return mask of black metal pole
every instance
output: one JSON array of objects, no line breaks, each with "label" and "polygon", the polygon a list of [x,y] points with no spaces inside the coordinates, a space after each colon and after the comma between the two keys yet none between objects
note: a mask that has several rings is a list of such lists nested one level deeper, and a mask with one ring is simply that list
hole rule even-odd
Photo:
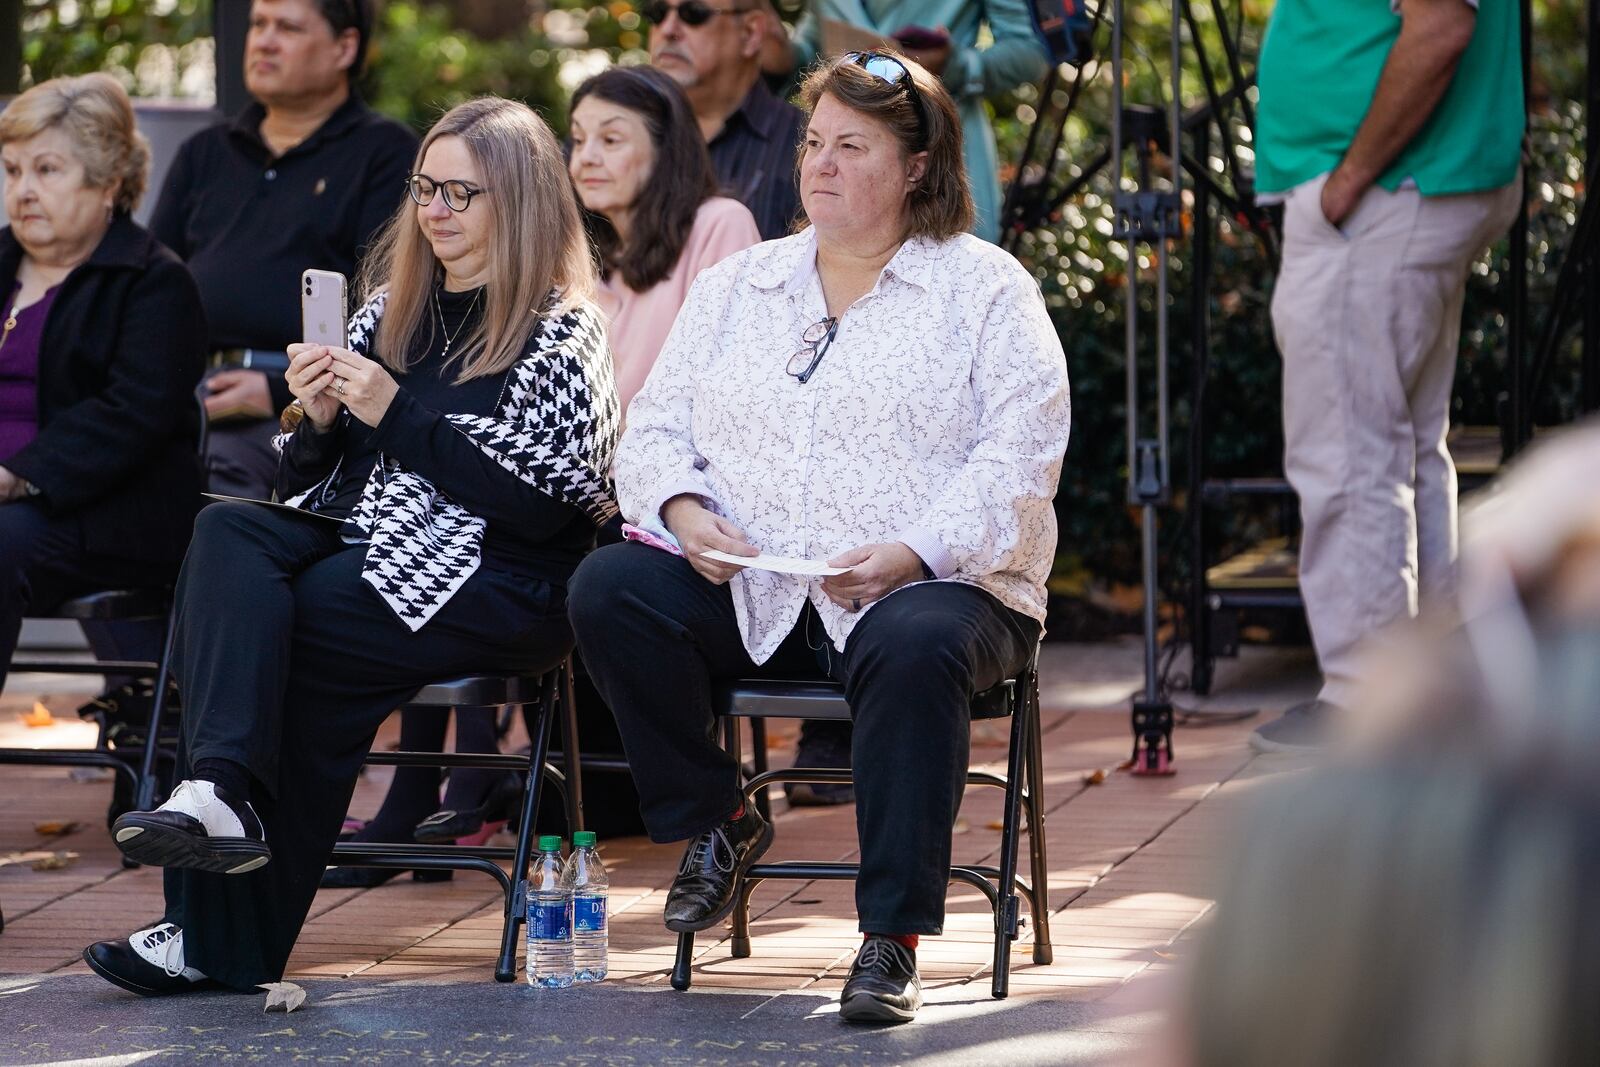
[{"label": "black metal pole", "polygon": [[234,116],[247,105],[250,99],[244,83],[243,62],[246,35],[248,31],[250,8],[250,0],[215,0],[213,10],[214,54],[216,77],[216,106],[221,115]]},{"label": "black metal pole", "polygon": [[[1509,424],[1503,445],[1507,458],[1522,448],[1531,433],[1531,419],[1525,389],[1525,339],[1527,327],[1527,268],[1529,231],[1526,207],[1527,178],[1525,173],[1521,179],[1521,208],[1511,230],[1509,251],[1510,299],[1507,317],[1507,377],[1508,409],[1503,419],[1503,428]],[[1531,0],[1521,0],[1521,23],[1525,111],[1531,101]]]},{"label": "black metal pole", "polygon": [[[1582,255],[1583,301],[1582,370],[1582,409],[1586,414],[1600,409],[1600,253],[1591,244],[1577,252]],[[1600,158],[1600,0],[1589,0],[1587,7],[1587,86],[1585,113],[1587,132],[1585,150],[1585,171],[1591,178],[1598,173],[1596,163]],[[1585,183],[1585,197],[1592,198],[1597,194],[1591,183]]]},{"label": "black metal pole", "polygon": [[[1206,399],[1210,352],[1211,184],[1203,181],[1195,183],[1192,230],[1193,240],[1189,277],[1190,301],[1191,402],[1188,463],[1188,495],[1187,506],[1190,529],[1190,591],[1189,618],[1191,661],[1190,675],[1191,691],[1202,696],[1210,692],[1213,666],[1210,635],[1209,591],[1205,575],[1208,564],[1204,492],[1207,418]],[[1194,155],[1201,168],[1208,168],[1211,147],[1208,125],[1194,130]]]},{"label": "black metal pole", "polygon": [[23,5],[22,0],[0,0],[0,95],[11,95],[20,91],[22,64],[22,31]]}]

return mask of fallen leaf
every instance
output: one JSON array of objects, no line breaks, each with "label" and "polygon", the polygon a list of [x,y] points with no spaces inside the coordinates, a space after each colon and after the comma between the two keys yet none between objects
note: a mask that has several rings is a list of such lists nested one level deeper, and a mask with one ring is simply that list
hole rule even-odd
[{"label": "fallen leaf", "polygon": [[1004,824],[1002,820],[994,820],[987,823],[987,829],[994,831],[1004,831]]},{"label": "fallen leaf", "polygon": [[963,834],[969,832],[969,827],[967,821],[962,818],[958,818],[954,824],[952,831],[955,834]]},{"label": "fallen leaf", "polygon": [[1097,768],[1093,771],[1084,775],[1082,779],[1083,784],[1092,786],[1102,784],[1106,781],[1107,775],[1104,769]]},{"label": "fallen leaf", "polygon": [[287,1013],[297,1010],[306,1000],[306,994],[303,988],[292,982],[273,982],[260,984],[258,987],[266,992],[264,1012],[280,1009]]},{"label": "fallen leaf", "polygon": [[49,709],[41,702],[35,701],[32,710],[20,716],[21,721],[27,726],[32,728],[53,726],[56,720]]},{"label": "fallen leaf", "polygon": [[33,861],[31,865],[33,870],[38,871],[58,870],[67,868],[80,857],[77,852],[64,852],[58,851],[43,854]]},{"label": "fallen leaf", "polygon": [[1118,764],[1116,770],[1123,771],[1131,770],[1136,764],[1136,760],[1131,758]]},{"label": "fallen leaf", "polygon": [[34,828],[36,833],[46,836],[63,836],[73,832],[82,826],[81,822],[68,820],[49,820],[35,823]]},{"label": "fallen leaf", "polygon": [[1178,959],[1178,955],[1158,950],[1152,950],[1156,956],[1164,960],[1170,961],[1174,961]]}]

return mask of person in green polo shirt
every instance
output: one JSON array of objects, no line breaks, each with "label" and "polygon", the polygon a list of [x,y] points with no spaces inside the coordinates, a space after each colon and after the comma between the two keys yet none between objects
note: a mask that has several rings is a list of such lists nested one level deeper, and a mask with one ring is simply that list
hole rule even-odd
[{"label": "person in green polo shirt", "polygon": [[1332,712],[1353,700],[1363,679],[1361,642],[1450,586],[1456,552],[1456,478],[1445,442],[1467,274],[1472,263],[1509,225],[1521,203],[1520,151],[1525,125],[1517,0],[1278,0],[1264,42],[1258,75],[1257,184],[1260,198],[1285,201],[1282,263],[1272,302],[1273,323],[1282,358],[1286,474],[1301,499],[1303,526],[1299,578],[1324,682],[1318,697],[1257,730],[1250,740],[1259,752],[1310,748],[1322,740]]}]

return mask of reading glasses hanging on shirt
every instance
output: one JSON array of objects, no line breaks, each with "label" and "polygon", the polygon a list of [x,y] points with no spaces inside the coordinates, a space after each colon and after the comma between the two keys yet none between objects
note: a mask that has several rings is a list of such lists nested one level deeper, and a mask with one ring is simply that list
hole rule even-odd
[{"label": "reading glasses hanging on shirt", "polygon": [[792,354],[786,366],[786,372],[803,384],[808,382],[831,344],[837,332],[838,318],[828,317],[809,326],[802,335],[803,346]]}]

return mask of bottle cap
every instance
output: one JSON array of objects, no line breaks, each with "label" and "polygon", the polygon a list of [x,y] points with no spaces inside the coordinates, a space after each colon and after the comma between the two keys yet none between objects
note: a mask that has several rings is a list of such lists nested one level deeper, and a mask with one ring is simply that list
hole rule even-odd
[{"label": "bottle cap", "polygon": [[597,842],[597,837],[595,833],[590,831],[576,831],[572,837],[572,843],[574,848],[594,848]]},{"label": "bottle cap", "polygon": [[548,852],[553,851],[558,852],[561,850],[562,840],[558,835],[545,835],[538,838],[538,850],[542,852]]}]

